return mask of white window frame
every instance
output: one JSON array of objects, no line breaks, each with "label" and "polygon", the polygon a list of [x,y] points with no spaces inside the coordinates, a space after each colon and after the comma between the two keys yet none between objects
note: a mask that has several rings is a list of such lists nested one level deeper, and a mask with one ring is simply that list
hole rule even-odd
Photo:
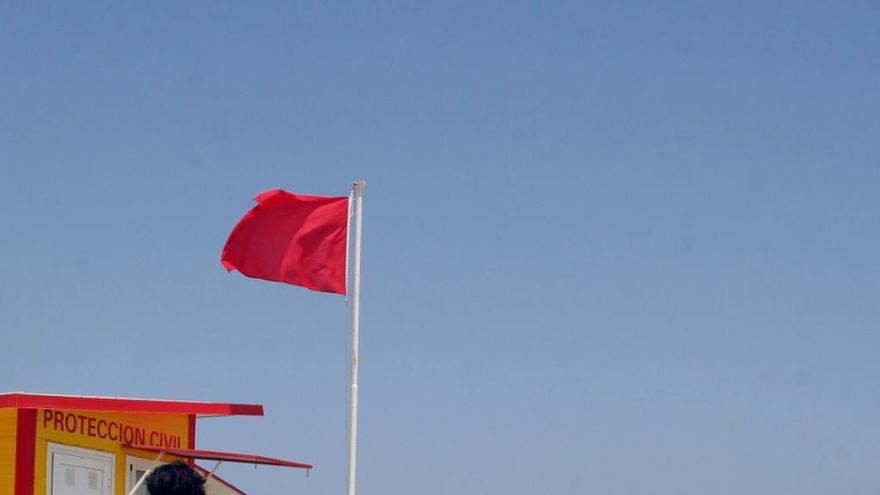
[{"label": "white window frame", "polygon": [[60,453],[74,456],[85,457],[89,457],[110,461],[110,493],[115,494],[116,476],[116,455],[108,452],[55,443],[51,442],[47,442],[47,454],[46,495],[52,495],[54,480],[52,479],[54,470],[54,453]]},{"label": "white window frame", "polygon": [[144,458],[130,455],[125,455],[125,484],[126,488],[125,493],[128,494],[132,489],[134,487],[135,481],[132,475],[134,470],[142,470],[146,472],[159,466],[166,463],[152,459]]}]

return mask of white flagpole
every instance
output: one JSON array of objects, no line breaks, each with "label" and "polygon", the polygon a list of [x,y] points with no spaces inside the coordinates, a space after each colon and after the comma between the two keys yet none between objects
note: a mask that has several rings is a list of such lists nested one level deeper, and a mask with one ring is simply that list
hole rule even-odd
[{"label": "white flagpole", "polygon": [[355,495],[356,450],[357,444],[357,418],[358,396],[359,332],[360,265],[361,257],[361,238],[363,189],[366,185],[366,181],[356,181],[353,185],[352,197],[353,205],[355,230],[353,250],[352,272],[350,292],[351,302],[352,329],[351,346],[351,373],[349,427],[348,470],[348,495]]}]

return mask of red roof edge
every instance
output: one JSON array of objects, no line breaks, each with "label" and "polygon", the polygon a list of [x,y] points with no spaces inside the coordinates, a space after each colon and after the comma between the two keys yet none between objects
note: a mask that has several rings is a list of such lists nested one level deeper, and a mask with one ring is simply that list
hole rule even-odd
[{"label": "red roof edge", "polygon": [[0,408],[37,409],[54,409],[117,412],[147,413],[190,414],[201,416],[219,416],[246,415],[263,416],[263,405],[199,402],[121,398],[36,394],[17,392],[13,393],[0,394]]}]

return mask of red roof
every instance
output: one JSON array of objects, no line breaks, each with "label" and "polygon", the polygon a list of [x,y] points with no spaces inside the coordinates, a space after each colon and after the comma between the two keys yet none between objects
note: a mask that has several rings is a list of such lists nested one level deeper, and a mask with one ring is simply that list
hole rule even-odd
[{"label": "red roof", "polygon": [[124,444],[123,447],[154,452],[159,452],[180,457],[205,460],[210,460],[251,464],[257,464],[312,469],[313,465],[255,455],[203,450],[176,448],[159,447],[135,444]]},{"label": "red roof", "polygon": [[0,394],[0,408],[41,409],[58,409],[71,410],[140,413],[194,414],[198,416],[263,415],[263,407],[259,405],[181,401],[79,396],[72,396],[45,394],[34,394],[17,392],[13,393]]}]

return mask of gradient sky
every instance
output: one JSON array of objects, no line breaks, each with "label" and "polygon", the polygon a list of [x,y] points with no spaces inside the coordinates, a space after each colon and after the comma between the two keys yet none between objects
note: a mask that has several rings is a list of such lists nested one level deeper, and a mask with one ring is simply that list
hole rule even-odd
[{"label": "gradient sky", "polygon": [[218,259],[226,236],[260,191],[276,188],[321,195],[346,195],[353,179],[365,179],[359,494],[641,494],[682,495],[875,494],[880,486],[880,262],[880,6],[864,2],[393,2],[350,3],[304,2],[2,2],[0,9],[0,390],[263,403],[267,417],[202,420],[200,447],[259,453],[316,464],[310,479],[294,470],[227,465],[219,473],[252,493],[342,494],[345,468],[346,310],[344,298],[225,273]]}]

